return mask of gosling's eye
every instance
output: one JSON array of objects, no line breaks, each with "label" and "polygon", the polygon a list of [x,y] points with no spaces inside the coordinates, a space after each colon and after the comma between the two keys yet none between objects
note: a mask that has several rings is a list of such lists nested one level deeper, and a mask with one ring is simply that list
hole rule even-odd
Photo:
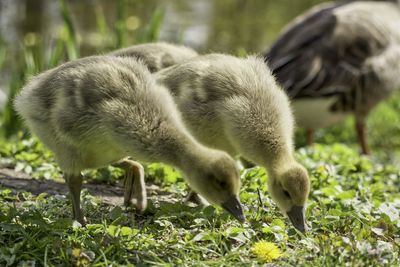
[{"label": "gosling's eye", "polygon": [[284,195],[289,198],[291,198],[291,197],[288,191],[284,190],[283,191]]},{"label": "gosling's eye", "polygon": [[218,183],[219,187],[224,188],[226,188],[227,184],[225,181],[223,181],[217,180],[217,185]]}]

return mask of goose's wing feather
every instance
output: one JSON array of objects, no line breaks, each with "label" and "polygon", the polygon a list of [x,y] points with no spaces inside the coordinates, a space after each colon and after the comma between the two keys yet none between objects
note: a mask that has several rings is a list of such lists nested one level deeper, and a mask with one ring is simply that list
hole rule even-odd
[{"label": "goose's wing feather", "polygon": [[383,12],[396,7],[388,5],[374,9],[374,3],[364,2],[357,5],[351,4],[326,4],[320,5],[294,20],[284,31],[280,37],[264,55],[267,62],[277,79],[287,91],[291,98],[312,97],[320,97],[348,93],[356,84],[361,82],[364,62],[369,58],[379,55],[390,43],[391,33],[383,20],[379,16],[384,16]]}]

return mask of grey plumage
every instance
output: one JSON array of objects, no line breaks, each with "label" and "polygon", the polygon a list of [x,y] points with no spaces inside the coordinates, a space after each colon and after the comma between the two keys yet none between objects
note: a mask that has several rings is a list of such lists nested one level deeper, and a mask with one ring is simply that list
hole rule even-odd
[{"label": "grey plumage", "polygon": [[[355,114],[358,125],[359,139],[365,138],[363,130],[364,121],[370,110],[382,100],[386,98],[396,89],[400,88],[400,11],[399,4],[387,2],[361,2],[322,4],[301,15],[289,24],[278,39],[264,55],[267,63],[278,80],[286,90],[293,102],[296,119],[299,125],[308,128],[316,128],[325,127],[342,119],[347,115]],[[314,104],[310,104],[309,100],[322,103],[319,108]],[[362,146],[364,152],[369,152],[365,142]]]},{"label": "grey plumage", "polygon": [[112,51],[109,55],[125,57],[133,57],[141,60],[148,68],[151,72],[155,72],[167,67],[180,63],[186,60],[194,57],[198,55],[197,52],[190,48],[182,45],[172,44],[167,43],[163,42],[157,42],[155,43],[148,43],[136,45],[114,51]]},{"label": "grey plumage", "polygon": [[[128,156],[138,160],[154,162],[162,161],[178,167],[185,173],[190,186],[212,203],[221,205],[230,199],[237,198],[240,185],[238,170],[233,159],[223,152],[207,148],[197,142],[187,131],[183,125],[173,100],[166,89],[156,84],[150,73],[142,63],[133,58],[106,56],[102,57],[90,57],[63,64],[59,67],[45,72],[31,79],[23,89],[15,101],[15,109],[25,120],[29,127],[54,153],[57,161],[64,172],[73,200],[73,210],[75,219],[84,222],[79,202],[79,196],[82,182],[81,171],[88,168],[98,168],[118,161]],[[143,170],[140,164],[126,160],[122,165],[134,172],[136,187],[144,189]],[[146,205],[144,191],[141,196],[144,202],[140,204],[143,210]],[[244,219],[239,209],[236,215]],[[239,205],[237,200],[231,200]]]},{"label": "grey plumage", "polygon": [[[224,150],[233,156],[239,154],[256,163],[266,167],[270,175],[269,181],[269,188],[274,199],[285,214],[295,205],[304,207],[309,190],[309,180],[305,169],[294,159],[292,143],[293,133],[293,120],[287,96],[278,86],[261,58],[251,57],[241,59],[231,56],[219,54],[212,54],[197,57],[185,62],[160,71],[156,75],[157,81],[169,88],[181,113],[185,124],[196,139],[208,146]],[[285,196],[284,190],[290,191],[290,197]]]}]

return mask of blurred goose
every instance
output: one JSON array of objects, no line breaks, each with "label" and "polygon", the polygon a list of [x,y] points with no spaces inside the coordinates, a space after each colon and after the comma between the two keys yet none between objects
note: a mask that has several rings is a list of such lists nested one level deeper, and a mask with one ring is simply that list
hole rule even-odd
[{"label": "blurred goose", "polygon": [[[83,224],[85,220],[80,205],[80,194],[82,182],[81,170],[92,168],[98,168],[118,161],[128,156],[141,161],[161,161],[178,167],[185,173],[190,186],[206,198],[209,202],[223,206],[239,220],[244,222],[244,217],[238,197],[240,182],[239,174],[235,161],[225,152],[210,149],[198,143],[187,131],[184,127],[172,98],[166,89],[156,84],[152,76],[145,66],[134,58],[102,57],[90,57],[70,62],[32,78],[15,100],[15,109],[26,121],[31,130],[54,152],[56,159],[62,169],[72,197],[73,211],[74,218]],[[138,163],[127,159],[119,163],[132,171],[135,176],[134,182],[140,199],[138,208],[142,210],[146,207],[143,167]]]},{"label": "blurred goose", "polygon": [[278,39],[264,55],[267,63],[278,80],[287,92],[292,100],[294,112],[298,125],[307,129],[307,143],[312,143],[313,129],[329,126],[343,119],[352,113],[355,117],[357,135],[363,153],[368,154],[369,150],[366,138],[365,120],[369,112],[382,100],[386,98],[396,89],[400,88],[400,4],[385,2],[371,2],[361,1],[346,3],[331,3],[318,5],[299,17],[289,24]]},{"label": "blurred goose", "polygon": [[125,57],[133,57],[141,60],[148,68],[150,72],[155,72],[167,67],[180,63],[186,60],[194,57],[198,55],[197,52],[190,48],[182,45],[171,44],[163,42],[157,42],[155,43],[148,43],[136,45],[111,52],[109,55]]},{"label": "blurred goose", "polygon": [[288,215],[295,227],[301,231],[305,231],[304,209],[309,192],[309,179],[306,170],[294,159],[292,142],[293,134],[293,119],[286,94],[278,86],[261,58],[251,57],[241,59],[231,56],[219,54],[212,54],[197,57],[183,63],[172,66],[155,74],[158,82],[169,88],[181,113],[185,124],[196,139],[208,146],[226,151],[232,156],[240,154],[255,163],[266,167],[269,174],[268,184],[272,197],[283,212]]}]

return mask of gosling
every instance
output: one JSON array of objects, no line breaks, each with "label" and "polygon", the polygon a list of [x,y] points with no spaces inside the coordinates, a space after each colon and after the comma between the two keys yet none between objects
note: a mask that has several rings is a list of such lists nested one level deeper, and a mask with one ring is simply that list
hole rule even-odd
[{"label": "gosling", "polygon": [[308,174],[304,167],[295,160],[293,150],[293,119],[288,99],[285,93],[277,84],[262,59],[251,56],[243,59],[221,54],[211,54],[198,57],[155,73],[158,83],[165,85],[169,89],[177,104],[185,124],[196,139],[208,146],[226,151],[233,156],[240,154],[255,163],[266,167],[269,174],[268,185],[272,197],[283,213],[287,215],[298,230],[305,232],[305,207],[310,185]]},{"label": "gosling", "polygon": [[194,57],[198,56],[198,53],[194,50],[188,47],[181,45],[172,44],[163,42],[157,42],[155,43],[148,43],[136,45],[130,47],[117,50],[110,53],[109,55],[115,56],[128,57],[133,57],[142,60],[143,62],[148,68],[151,73],[156,72],[162,69],[185,61]]},{"label": "gosling", "polygon": [[235,162],[227,153],[205,147],[196,141],[184,127],[173,100],[167,90],[161,86],[157,85],[151,74],[141,62],[131,58],[122,58],[107,56],[98,56],[76,60],[47,71],[31,79],[15,100],[15,110],[22,116],[33,133],[54,152],[56,160],[62,170],[71,195],[73,218],[82,224],[86,222],[80,206],[80,195],[82,183],[81,170],[101,167],[117,162],[132,172],[135,177],[134,181],[135,193],[138,199],[137,208],[143,211],[146,207],[146,195],[143,168],[138,162],[123,159],[129,156],[137,160],[150,162],[161,161],[175,166],[182,170],[191,188],[202,195],[211,203],[221,205],[241,222],[245,220],[238,196],[240,185],[239,172]]}]

